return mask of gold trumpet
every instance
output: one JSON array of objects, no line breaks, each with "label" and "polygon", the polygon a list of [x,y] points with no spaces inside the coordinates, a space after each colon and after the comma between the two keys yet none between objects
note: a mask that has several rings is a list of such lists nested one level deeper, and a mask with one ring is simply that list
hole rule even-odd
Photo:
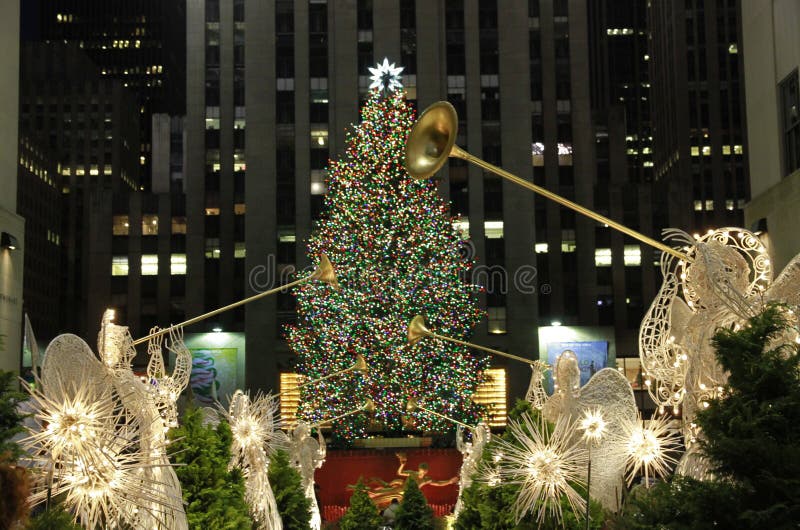
[{"label": "gold trumpet", "polygon": [[376,408],[372,399],[367,398],[364,404],[360,407],[356,409],[347,412],[341,415],[331,418],[319,421],[309,425],[310,428],[317,427],[323,424],[335,421],[342,418],[362,412],[366,412],[372,414],[375,412]]},{"label": "gold trumpet", "polygon": [[406,412],[411,413],[417,410],[420,410],[427,413],[441,418],[452,423],[459,425],[466,428],[470,430],[474,430],[474,426],[471,426],[458,420],[454,419],[434,411],[420,406],[417,399],[413,397],[409,397],[406,404]]},{"label": "gold trumpet", "polygon": [[248,303],[280,292],[311,281],[319,281],[327,284],[337,292],[340,288],[333,266],[329,259],[323,254],[321,254],[319,263],[316,269],[309,275],[305,277],[267,291],[262,292],[231,304],[197,316],[178,324],[165,328],[133,341],[134,346],[168,333],[177,328],[182,328],[240,306]]},{"label": "gold trumpet", "polygon": [[409,175],[416,179],[429,178],[441,168],[449,157],[461,158],[503,178],[528,189],[592,219],[615,229],[640,241],[687,262],[692,261],[688,256],[659,241],[655,240],[582,206],[545,189],[474,156],[455,145],[458,123],[458,116],[453,106],[444,100],[430,105],[420,116],[411,131],[407,141],[405,153],[405,165]]},{"label": "gold trumpet", "polygon": [[429,330],[422,315],[417,315],[409,322],[407,335],[408,339],[408,343],[412,345],[426,337],[430,337],[484,351],[494,355],[505,357],[539,367],[547,367],[547,365],[538,360],[534,360],[525,358],[504,352],[479,345],[438,334]]},{"label": "gold trumpet", "polygon": [[[302,383],[291,390],[292,391],[314,384],[345,373],[356,371],[366,374],[369,369],[364,357],[360,354],[357,354],[355,362],[349,367],[326,375],[320,378]],[[290,391],[290,390],[286,390],[277,394],[278,397]]]}]

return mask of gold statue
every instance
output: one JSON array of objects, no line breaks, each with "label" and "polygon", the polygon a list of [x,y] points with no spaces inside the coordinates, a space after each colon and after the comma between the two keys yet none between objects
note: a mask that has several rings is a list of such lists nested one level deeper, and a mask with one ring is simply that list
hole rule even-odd
[{"label": "gold statue", "polygon": [[397,472],[398,478],[392,480],[388,483],[378,478],[371,479],[370,483],[379,483],[380,485],[376,487],[371,487],[367,494],[379,508],[389,503],[394,499],[402,500],[404,489],[409,478],[414,478],[420,488],[427,486],[435,486],[440,487],[458,483],[458,478],[457,476],[447,480],[434,480],[427,475],[429,468],[427,463],[420,463],[417,470],[406,470],[405,467],[407,460],[405,453],[396,453],[399,462],[399,466]]}]

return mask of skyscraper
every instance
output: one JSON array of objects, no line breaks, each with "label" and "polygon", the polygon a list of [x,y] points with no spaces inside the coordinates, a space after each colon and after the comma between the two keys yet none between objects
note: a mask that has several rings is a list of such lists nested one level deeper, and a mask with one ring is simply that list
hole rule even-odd
[{"label": "skyscraper", "polygon": [[750,196],[745,128],[743,72],[741,66],[741,2],[737,0],[721,0],[714,2],[688,0],[684,2],[650,2],[648,15],[651,35],[650,62],[655,179],[667,182],[669,189],[668,224],[692,232],[727,226],[740,226],[743,221],[742,209]]},{"label": "skyscraper", "polygon": [[152,142],[151,135],[151,121],[153,113],[183,114],[185,98],[185,1],[135,0],[120,2],[107,2],[100,0],[30,0],[23,3],[23,38],[29,41],[70,43],[83,50],[97,66],[99,74],[117,80],[134,95],[140,108],[139,171],[136,177],[137,185],[149,189],[150,183]]}]

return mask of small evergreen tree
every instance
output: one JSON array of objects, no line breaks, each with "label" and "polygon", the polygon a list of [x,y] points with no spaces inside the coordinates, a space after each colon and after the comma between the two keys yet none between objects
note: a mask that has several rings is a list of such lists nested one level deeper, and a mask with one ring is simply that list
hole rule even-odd
[{"label": "small evergreen tree", "polygon": [[12,389],[16,376],[11,372],[0,371],[0,528],[10,528],[24,520],[28,510],[27,499],[29,492],[29,484],[26,470],[15,463],[21,452],[21,447],[11,438],[25,430],[21,424],[25,416],[18,412],[18,404],[25,399],[25,395]]},{"label": "small evergreen tree", "polygon": [[170,432],[173,463],[178,464],[175,469],[181,483],[189,528],[200,530],[218,529],[235,530],[249,530],[252,526],[248,507],[244,499],[245,485],[240,471],[236,467],[228,472],[228,463],[230,459],[230,448],[232,437],[229,425],[225,422],[220,422],[216,428],[202,424],[202,412],[197,408],[189,408],[184,415],[180,426]]},{"label": "small evergreen tree", "polygon": [[718,479],[703,482],[677,476],[671,483],[630,496],[623,513],[613,526],[620,529],[661,528],[673,530],[693,528],[780,529],[796,528],[800,517],[800,375],[800,357],[786,306],[771,304],[739,330],[720,330],[713,339],[717,360],[730,375],[721,397],[709,401],[709,407],[698,413],[696,421],[705,435],[700,440],[701,450],[711,464]]},{"label": "small evergreen tree", "polygon": [[340,530],[352,530],[375,529],[381,525],[382,519],[377,508],[367,494],[367,489],[361,478],[360,478],[350,499],[350,506],[343,518],[339,522],[339,526]]},{"label": "small evergreen tree", "polygon": [[0,370],[0,458],[5,457],[6,460],[15,461],[21,455],[21,447],[15,442],[11,440],[14,436],[24,431],[22,424],[25,416],[18,412],[18,404],[27,398],[23,393],[16,391],[12,388],[16,379],[14,372],[7,372]]},{"label": "small evergreen tree", "polygon": [[284,451],[276,451],[271,457],[268,473],[268,478],[274,494],[284,530],[306,530],[310,528],[310,522],[311,514],[310,510],[311,504],[310,500],[305,496],[302,484],[302,479],[298,471],[290,462],[288,454]]},{"label": "small evergreen tree", "polygon": [[73,521],[73,516],[60,505],[56,505],[34,516],[30,519],[25,527],[26,530],[82,530],[82,527]]},{"label": "small evergreen tree", "polygon": [[413,477],[409,477],[405,485],[402,502],[396,514],[395,525],[395,530],[433,530],[436,528],[433,511],[427,502],[426,498],[419,488],[416,481]]}]

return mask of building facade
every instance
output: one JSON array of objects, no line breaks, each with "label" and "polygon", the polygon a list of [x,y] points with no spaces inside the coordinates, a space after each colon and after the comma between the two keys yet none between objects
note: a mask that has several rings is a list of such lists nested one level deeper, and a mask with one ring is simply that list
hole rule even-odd
[{"label": "building facade", "polygon": [[684,2],[650,2],[648,12],[651,44],[649,54],[652,107],[654,170],[656,180],[664,182],[669,199],[664,225],[680,228],[690,233],[728,226],[741,226],[743,222],[743,209],[750,196],[744,103],[744,77],[742,65],[741,15],[743,2],[736,0],[721,0],[714,2],[688,0]]},{"label": "building facade", "polygon": [[185,19],[185,0],[131,0],[123,2],[108,2],[101,0],[29,0],[23,3],[24,39],[33,42],[70,43],[83,50],[96,66],[101,76],[117,80],[134,95],[139,106],[139,170],[136,175],[137,188],[150,189],[152,146],[151,123],[154,113],[165,113],[176,116],[183,115],[185,103],[185,60],[186,56]]},{"label": "building facade", "polygon": [[19,142],[19,159],[17,181],[17,213],[26,220],[24,268],[24,291],[23,309],[29,318],[35,333],[44,338],[51,338],[64,331],[63,290],[63,268],[64,256],[61,238],[62,230],[62,178],[54,156],[30,138],[21,135]]},{"label": "building facade", "polygon": [[20,370],[24,265],[25,220],[16,213],[18,155],[17,151],[18,139],[19,58],[20,4],[16,2],[7,2],[0,5],[0,45],[4,51],[2,62],[6,76],[0,88],[0,370],[16,372]]},{"label": "building facade", "polygon": [[800,40],[794,30],[800,22],[800,6],[796,2],[774,0],[760,3],[743,2],[743,38],[747,52],[744,56],[744,74],[747,85],[746,95],[748,136],[751,149],[749,158],[752,199],[745,208],[745,225],[761,232],[762,240],[768,245],[774,269],[778,273],[800,250],[800,238],[795,223],[797,206],[800,201],[800,91],[798,77],[800,65]]},{"label": "building facade", "polygon": [[[94,299],[101,300],[106,293],[96,288],[95,279],[108,277],[109,265],[100,266],[93,258],[97,252],[91,218],[96,212],[92,197],[102,190],[119,193],[136,189],[139,166],[139,107],[133,95],[117,80],[104,77],[77,45],[54,43],[26,43],[21,47],[20,112],[19,126],[23,137],[33,145],[41,146],[42,152],[47,153],[59,174],[61,198],[49,207],[60,210],[61,228],[58,237],[63,253],[59,280],[62,286],[62,310],[61,329],[72,330],[90,337],[95,337],[102,313],[92,309]],[[38,185],[34,179],[25,179],[25,172],[20,168],[20,185]],[[31,197],[36,191],[20,190],[21,197]],[[27,156],[23,148],[19,154],[20,159]]]}]

